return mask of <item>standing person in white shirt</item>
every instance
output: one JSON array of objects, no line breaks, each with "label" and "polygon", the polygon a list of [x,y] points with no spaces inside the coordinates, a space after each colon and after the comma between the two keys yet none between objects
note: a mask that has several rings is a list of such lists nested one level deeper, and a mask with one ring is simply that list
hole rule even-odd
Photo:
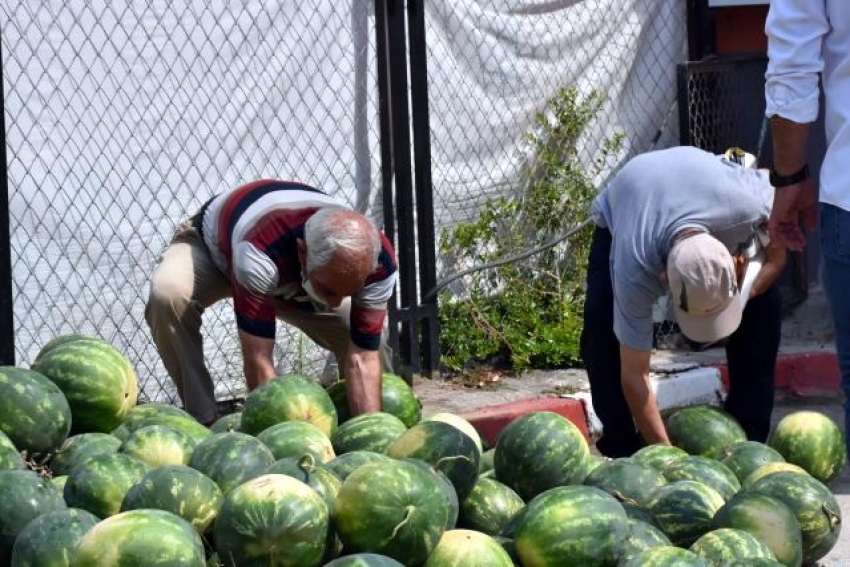
[{"label": "standing person in white shirt", "polygon": [[[819,201],[824,285],[829,300],[836,333],[836,347],[842,374],[842,389],[850,400],[850,294],[846,293],[850,286],[850,168],[846,165],[850,157],[850,2],[846,0],[772,0],[766,26],[769,62],[766,78],[766,113],[770,120],[773,134],[774,156],[771,184],[776,188],[770,223],[772,237],[793,250],[802,250],[805,240],[800,224],[801,215],[808,228],[814,227]],[[809,175],[806,153],[810,127],[818,115],[821,79],[825,97],[825,124],[828,147],[820,175],[820,195]],[[850,401],[845,405],[845,424],[850,423]]]}]

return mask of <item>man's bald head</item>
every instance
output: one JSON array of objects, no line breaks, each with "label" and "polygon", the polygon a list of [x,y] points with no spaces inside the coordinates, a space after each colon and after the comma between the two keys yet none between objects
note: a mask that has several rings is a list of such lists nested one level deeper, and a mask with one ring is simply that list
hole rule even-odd
[{"label": "man's bald head", "polygon": [[307,275],[320,268],[327,268],[343,277],[355,281],[363,282],[377,267],[381,245],[379,232],[372,222],[362,214],[342,208],[321,208],[305,223],[306,269]]}]

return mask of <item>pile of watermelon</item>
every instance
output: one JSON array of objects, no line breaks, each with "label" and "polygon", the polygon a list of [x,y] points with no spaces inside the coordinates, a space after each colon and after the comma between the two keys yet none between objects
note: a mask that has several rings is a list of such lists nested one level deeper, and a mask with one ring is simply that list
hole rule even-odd
[{"label": "pile of watermelon", "polygon": [[326,389],[309,377],[295,374],[278,377],[248,394],[241,412],[226,416],[207,429],[178,407],[157,403],[137,404],[138,380],[127,358],[106,341],[74,334],[48,342],[30,368],[0,367],[0,567],[157,565],[162,566],[380,566],[475,567],[727,565],[801,566],[827,555],[841,531],[841,512],[828,486],[842,470],[846,457],[843,433],[828,417],[816,412],[796,412],[779,421],[766,444],[748,441],[739,425],[725,412],[710,406],[683,407],[666,418],[673,446],[648,446],[627,458],[608,460],[594,454],[576,425],[554,412],[531,412],[509,424],[489,449],[469,422],[449,412],[422,417],[420,401],[401,377],[383,375],[383,412],[350,417],[344,380]]}]

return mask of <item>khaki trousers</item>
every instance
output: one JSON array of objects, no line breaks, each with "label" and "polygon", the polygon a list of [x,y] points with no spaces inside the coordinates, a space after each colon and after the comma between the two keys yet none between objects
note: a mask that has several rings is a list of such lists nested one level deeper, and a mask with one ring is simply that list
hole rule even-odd
[{"label": "khaki trousers", "polygon": [[[204,310],[217,302],[232,296],[232,290],[228,279],[214,264],[206,247],[189,219],[179,225],[169,245],[162,255],[152,277],[145,316],[155,344],[165,367],[176,387],[185,409],[202,423],[209,423],[217,414],[214,384],[205,363],[201,330],[202,317]],[[298,328],[319,345],[332,353],[342,366],[346,358],[350,342],[349,322],[350,300],[346,299],[338,309],[323,313],[309,313],[282,303],[278,305],[277,318]],[[392,367],[392,353],[387,343],[386,332],[382,335],[380,355],[383,368],[388,372]]]}]

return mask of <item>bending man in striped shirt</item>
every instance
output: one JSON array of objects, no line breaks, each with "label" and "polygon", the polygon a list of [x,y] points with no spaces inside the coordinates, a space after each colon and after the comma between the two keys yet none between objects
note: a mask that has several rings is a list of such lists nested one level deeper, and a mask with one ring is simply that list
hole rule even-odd
[{"label": "bending man in striped shirt", "polygon": [[249,391],[275,377],[273,354],[277,318],[299,328],[318,344],[334,353],[346,379],[348,400],[353,415],[381,410],[381,367],[389,371],[391,360],[383,332],[388,302],[396,281],[396,260],[391,244],[365,216],[350,210],[335,199],[314,188],[294,182],[259,180],[213,197],[198,213],[178,226],[153,275],[145,316],[155,343],[187,411],[202,423],[211,424],[218,418],[213,382],[204,361],[200,328],[203,310],[222,299],[232,297],[243,359],[245,377]]}]

